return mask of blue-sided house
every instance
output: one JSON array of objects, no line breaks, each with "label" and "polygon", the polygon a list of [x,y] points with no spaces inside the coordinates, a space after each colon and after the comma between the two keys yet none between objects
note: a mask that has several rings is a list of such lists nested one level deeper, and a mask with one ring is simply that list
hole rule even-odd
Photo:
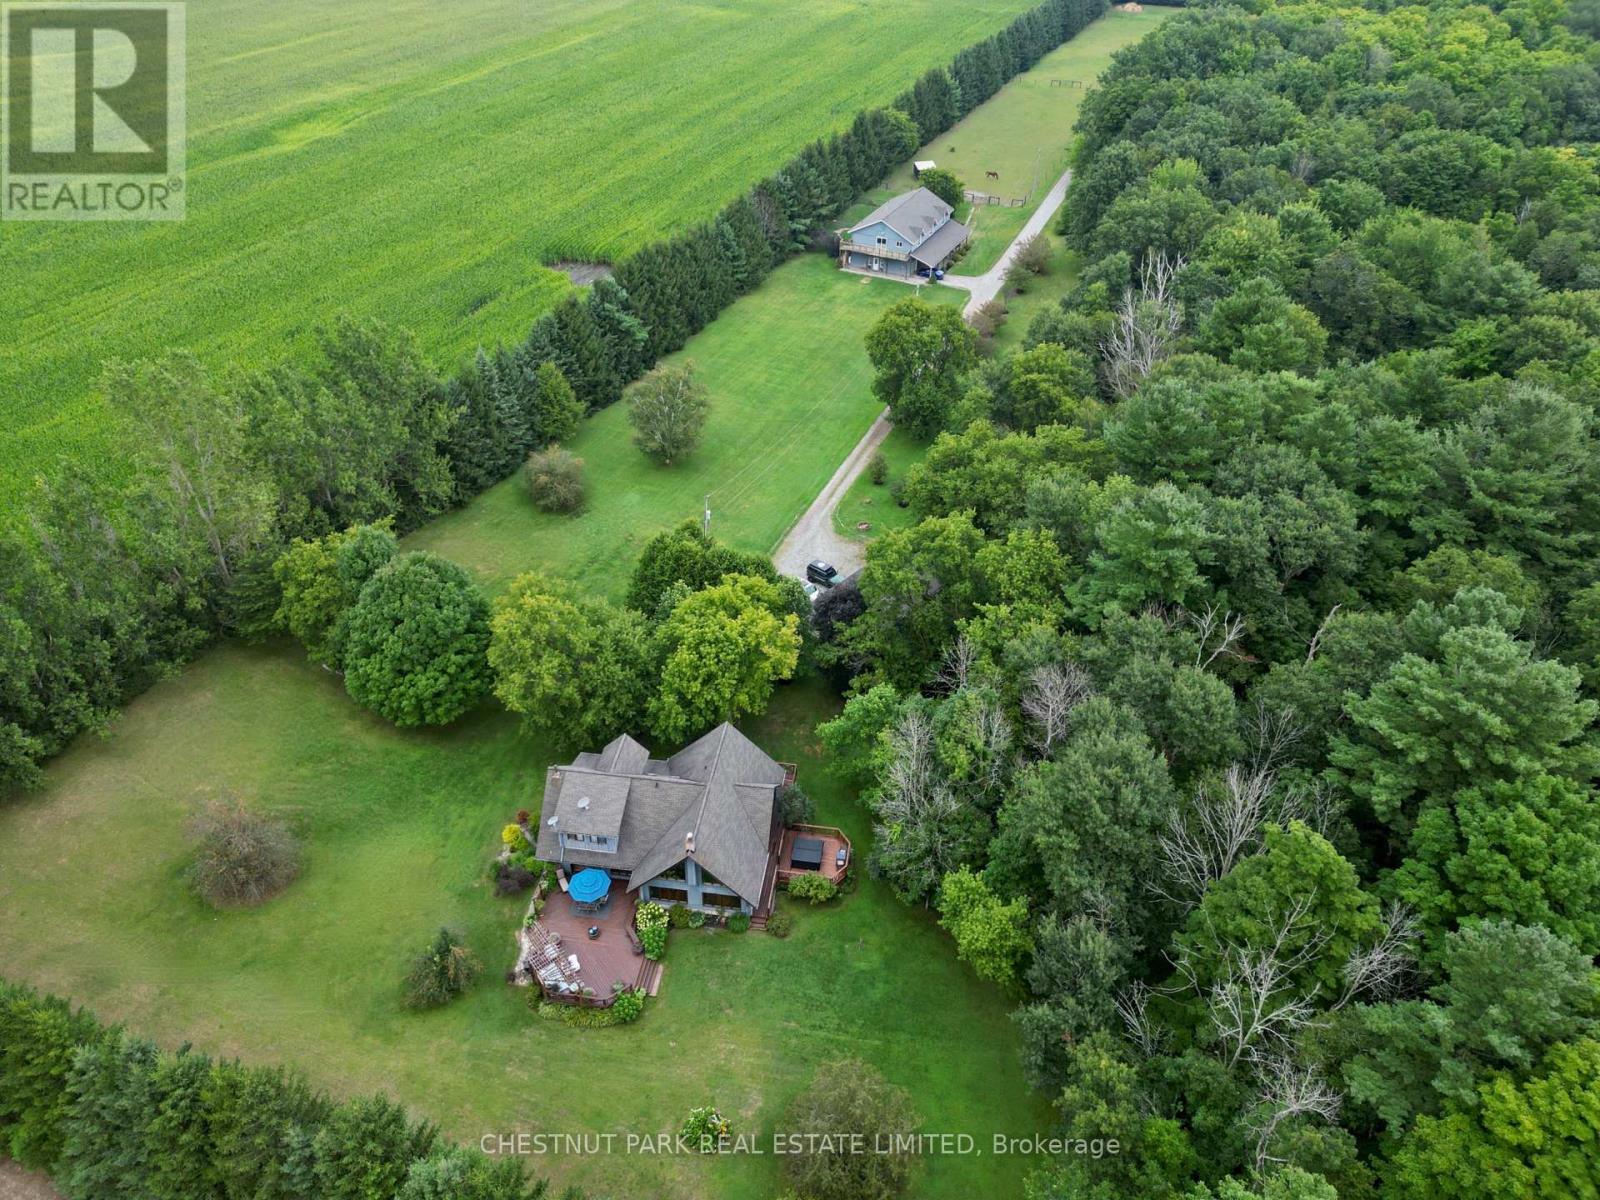
[{"label": "blue-sided house", "polygon": [[763,916],[770,908],[783,832],[776,796],[793,774],[726,722],[669,758],[653,760],[643,745],[623,734],[600,751],[579,754],[574,762],[548,771],[536,843],[538,858],[561,865],[569,874],[592,867],[607,872],[618,889],[637,894],[638,898],[721,914],[736,911]]},{"label": "blue-sided house", "polygon": [[970,230],[953,219],[953,208],[926,188],[920,187],[885,202],[851,228],[839,231],[841,267],[905,278],[947,267],[955,253],[967,242]]}]

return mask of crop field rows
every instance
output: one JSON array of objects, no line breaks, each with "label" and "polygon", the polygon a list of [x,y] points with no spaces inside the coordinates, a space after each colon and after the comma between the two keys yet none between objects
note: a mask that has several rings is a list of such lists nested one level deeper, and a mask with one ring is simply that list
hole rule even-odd
[{"label": "crop field rows", "polygon": [[181,223],[8,224],[0,233],[0,500],[59,455],[114,470],[117,441],[94,391],[101,363],[185,347],[213,365],[247,367],[274,360],[318,321],[344,308],[412,328],[442,367],[486,343],[519,337],[568,283],[543,262],[615,258],[661,234],[707,216],[814,137],[847,123],[858,109],[887,101],[917,74],[1029,7],[1028,0],[985,0],[956,7],[923,0],[791,4],[770,0],[710,3],[466,0],[442,10],[416,0],[397,5],[361,0],[333,8],[309,0],[210,0],[189,10],[189,217]]}]

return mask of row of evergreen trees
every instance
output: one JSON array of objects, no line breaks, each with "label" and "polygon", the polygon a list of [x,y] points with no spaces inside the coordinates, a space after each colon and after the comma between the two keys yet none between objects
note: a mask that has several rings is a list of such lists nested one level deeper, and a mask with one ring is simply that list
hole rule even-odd
[{"label": "row of evergreen trees", "polygon": [[677,350],[739,296],[755,287],[776,265],[805,246],[863,192],[874,186],[925,142],[949,128],[1010,80],[1105,12],[1108,0],[1047,0],[994,35],[961,51],[949,66],[930,69],[888,107],[863,111],[846,130],[811,143],[775,174],[758,183],[711,220],[644,248],[619,264],[613,279],[599,282],[586,294],[574,292],[537,321],[523,346],[480,357],[451,386],[468,392],[484,380],[490,389],[512,366],[555,362],[589,412],[610,404],[659,357]]},{"label": "row of evergreen trees", "polygon": [[402,1108],[380,1095],[337,1103],[289,1071],[212,1060],[187,1048],[171,1055],[58,999],[0,981],[0,1155],[51,1173],[71,1200],[537,1200],[550,1194],[545,1180],[528,1181],[516,1159],[494,1159],[442,1139],[434,1126],[413,1121]]},{"label": "row of evergreen trees", "polygon": [[38,764],[223,633],[250,633],[278,608],[269,566],[292,540],[389,518],[401,534],[511,474],[534,448],[571,436],[578,416],[610,405],[661,356],[677,349],[927,141],[1104,11],[1105,0],[1048,0],[994,36],[961,52],[951,66],[930,71],[890,107],[861,112],[847,129],[815,142],[712,219],[635,253],[618,265],[614,277],[570,294],[537,321],[521,344],[480,353],[454,376],[441,381],[406,331],[343,318],[321,333],[313,363],[264,371],[242,382],[216,376],[182,355],[108,374],[107,401],[128,415],[138,461],[133,482],[65,471],[41,485],[20,520],[0,531],[0,789],[38,782]]}]

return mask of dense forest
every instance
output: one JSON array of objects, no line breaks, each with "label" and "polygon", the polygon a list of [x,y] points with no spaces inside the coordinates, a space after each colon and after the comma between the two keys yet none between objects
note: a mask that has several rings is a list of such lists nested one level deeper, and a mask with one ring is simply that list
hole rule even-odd
[{"label": "dense forest", "polygon": [[1600,345],[1599,10],[1590,4],[1343,6],[1289,3],[1192,8],[1123,53],[1084,107],[1076,178],[1059,229],[1086,264],[1074,293],[1033,322],[1021,352],[987,361],[961,323],[908,299],[868,336],[881,394],[902,421],[935,436],[901,494],[921,522],[873,542],[858,588],[837,589],[819,607],[820,656],[848,683],[849,704],[820,734],[853,773],[877,822],[872,864],[909,903],[934,907],[973,969],[1016,997],[1029,1079],[1054,1100],[1072,1137],[1118,1140],[1120,1155],[1068,1155],[1033,1181],[1033,1198],[1597,1196],[1600,1185],[1600,820],[1596,689],[1600,682],[1600,460],[1596,406]]}]

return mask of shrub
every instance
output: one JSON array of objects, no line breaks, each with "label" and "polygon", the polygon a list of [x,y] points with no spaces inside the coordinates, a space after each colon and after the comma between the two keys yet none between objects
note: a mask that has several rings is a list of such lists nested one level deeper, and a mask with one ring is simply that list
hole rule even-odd
[{"label": "shrub", "polygon": [[193,823],[192,833],[198,849],[191,871],[192,882],[201,896],[215,908],[260,904],[288,886],[299,873],[300,844],[298,840],[284,823],[252,812],[236,799],[212,802]]},{"label": "shrub", "polygon": [[693,913],[684,905],[674,905],[667,910],[668,924],[671,929],[681,929],[691,926]]},{"label": "shrub", "polygon": [[645,1003],[645,993],[643,989],[636,988],[619,991],[609,1011],[613,1016],[618,1024],[630,1023],[636,1020],[643,1014]]},{"label": "shrub", "polygon": [[[801,1135],[819,1135],[846,1130],[863,1138],[867,1146],[898,1146],[920,1123],[906,1091],[889,1084],[875,1068],[858,1060],[842,1060],[821,1065],[809,1086],[794,1100],[785,1128]],[[890,1200],[904,1191],[915,1161],[909,1150],[859,1154],[836,1138],[805,1136],[801,1143],[809,1148],[787,1158],[786,1167],[797,1192],[811,1200]]]},{"label": "shrub", "polygon": [[437,1007],[447,1003],[463,992],[479,974],[481,967],[476,957],[463,943],[459,935],[446,928],[441,928],[430,946],[414,959],[404,981],[404,1001],[408,1007],[418,1009]]},{"label": "shrub", "polygon": [[837,885],[831,880],[821,874],[802,874],[791,878],[787,885],[788,893],[798,899],[804,900],[814,906],[834,899],[838,893]]},{"label": "shrub", "polygon": [[868,465],[868,475],[871,483],[876,486],[881,486],[887,482],[889,471],[888,462],[882,451],[878,450],[873,453]]},{"label": "shrub", "polygon": [[707,914],[701,911],[690,911],[687,921],[688,927],[694,929],[702,928],[707,923]]},{"label": "shrub", "polygon": [[503,897],[518,894],[533,886],[537,879],[537,875],[522,865],[512,862],[498,862],[495,880],[496,894]]},{"label": "shrub", "polygon": [[1042,236],[1035,236],[1022,244],[1014,258],[1008,277],[1013,284],[1023,273],[1030,275],[1042,275],[1048,273],[1052,254],[1052,249],[1048,240]]},{"label": "shrub", "polygon": [[777,797],[777,803],[782,822],[787,825],[808,823],[815,817],[815,804],[797,784],[790,784],[780,788]]},{"label": "shrub", "polygon": [[728,918],[727,927],[732,933],[744,933],[749,930],[751,923],[751,915],[741,912],[736,912]]},{"label": "shrub", "polygon": [[1007,307],[1001,299],[995,299],[987,302],[974,312],[970,322],[978,332],[981,346],[988,346],[1008,315]]},{"label": "shrub", "polygon": [[583,473],[584,461],[563,448],[558,446],[530,454],[525,467],[525,474],[530,495],[535,505],[543,511],[554,513],[574,513],[583,509],[586,498],[586,488]]},{"label": "shrub", "polygon": [[529,988],[528,1007],[541,1019],[561,1022],[573,1028],[604,1028],[633,1022],[643,1014],[645,995],[642,989],[628,989],[618,993],[612,1005],[604,1008],[584,1007],[547,1001],[537,987]]},{"label": "shrub", "polygon": [[502,842],[505,846],[515,851],[526,847],[526,839],[519,824],[512,823],[504,826],[501,834]]},{"label": "shrub", "polygon": [[714,1106],[701,1106],[691,1109],[680,1130],[680,1139],[694,1146],[702,1154],[718,1153],[722,1139],[731,1138],[732,1124]]},{"label": "shrub", "polygon": [[636,911],[635,923],[646,957],[659,962],[666,950],[668,919],[666,909],[652,901],[640,905]]},{"label": "shrub", "polygon": [[772,936],[782,939],[788,937],[792,929],[792,917],[786,911],[774,911],[769,917],[766,924],[766,932]]}]

